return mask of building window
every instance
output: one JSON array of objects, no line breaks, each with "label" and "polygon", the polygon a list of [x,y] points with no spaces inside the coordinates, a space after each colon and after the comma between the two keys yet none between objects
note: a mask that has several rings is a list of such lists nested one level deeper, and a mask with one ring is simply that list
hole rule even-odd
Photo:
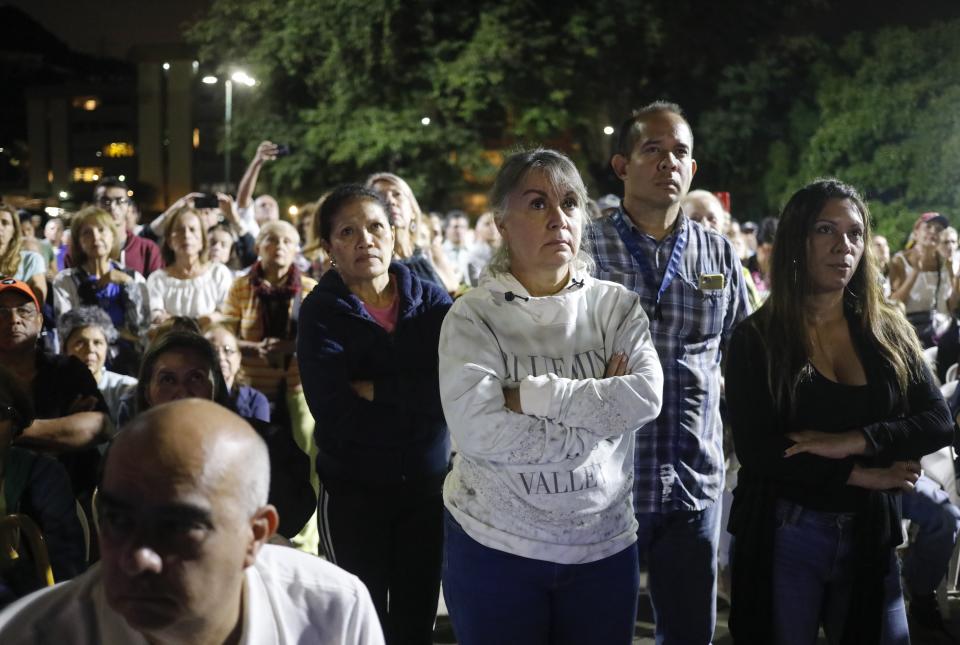
[{"label": "building window", "polygon": [[200,145],[200,133],[199,128],[194,128],[192,136],[192,145],[194,149],[198,149]]},{"label": "building window", "polygon": [[99,107],[100,103],[99,99],[94,96],[83,96],[79,97],[75,97],[72,102],[74,108],[90,111],[94,111]]},{"label": "building window", "polygon": [[102,151],[105,156],[109,158],[115,158],[130,157],[134,156],[135,152],[133,144],[128,142],[112,142],[105,145]]},{"label": "building window", "polygon": [[72,179],[74,182],[91,183],[98,181],[103,174],[103,168],[95,167],[75,167],[72,171]]}]

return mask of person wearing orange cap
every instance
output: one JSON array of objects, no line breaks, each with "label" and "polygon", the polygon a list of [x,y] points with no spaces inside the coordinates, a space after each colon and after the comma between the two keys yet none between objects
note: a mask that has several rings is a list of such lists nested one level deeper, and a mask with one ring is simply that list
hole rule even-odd
[{"label": "person wearing orange cap", "polygon": [[113,429],[106,404],[91,373],[77,358],[45,354],[37,345],[43,323],[39,302],[30,286],[22,281],[8,278],[0,280],[0,361],[31,394],[37,418],[25,428],[17,442],[36,449],[56,452],[70,475],[75,494],[83,501],[88,500],[95,486],[100,457],[96,445],[108,439]]}]

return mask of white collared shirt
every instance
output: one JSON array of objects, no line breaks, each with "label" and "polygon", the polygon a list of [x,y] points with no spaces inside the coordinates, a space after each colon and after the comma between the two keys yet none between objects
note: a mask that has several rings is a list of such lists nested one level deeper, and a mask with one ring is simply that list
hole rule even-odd
[{"label": "white collared shirt", "polygon": [[[254,565],[246,569],[242,645],[285,645],[299,643],[322,645],[383,645],[384,639],[369,593],[358,578],[319,558],[285,547],[266,545],[260,551]],[[0,643],[7,645],[46,643],[86,645],[121,643],[133,645],[147,645],[146,639],[127,624],[123,617],[108,606],[103,589],[100,565],[96,564],[76,579],[34,593],[10,605],[0,615]]]}]

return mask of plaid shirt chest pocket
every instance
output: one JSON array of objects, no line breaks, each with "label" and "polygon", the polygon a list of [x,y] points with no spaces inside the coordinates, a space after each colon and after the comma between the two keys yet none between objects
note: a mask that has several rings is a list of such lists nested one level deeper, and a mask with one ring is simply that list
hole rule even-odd
[{"label": "plaid shirt chest pocket", "polygon": [[695,281],[683,275],[678,274],[675,281],[676,288],[670,290],[679,301],[675,307],[671,307],[680,319],[678,334],[684,341],[684,345],[697,345],[701,344],[714,345],[718,342],[723,330],[723,324],[728,305],[728,289],[701,290]]}]

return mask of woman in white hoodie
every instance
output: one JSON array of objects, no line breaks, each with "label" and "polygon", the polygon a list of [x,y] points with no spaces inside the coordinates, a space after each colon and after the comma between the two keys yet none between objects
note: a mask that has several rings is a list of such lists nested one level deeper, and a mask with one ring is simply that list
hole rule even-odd
[{"label": "woman in white hoodie", "polygon": [[446,524],[443,589],[459,643],[632,643],[639,581],[632,490],[635,432],[660,413],[663,376],[638,296],[619,285],[591,278],[589,257],[580,249],[582,227],[586,221],[586,189],[572,161],[553,150],[539,149],[515,154],[503,164],[490,195],[503,243],[478,286],[456,301],[443,324],[439,347],[441,400],[458,455],[444,485]]}]

